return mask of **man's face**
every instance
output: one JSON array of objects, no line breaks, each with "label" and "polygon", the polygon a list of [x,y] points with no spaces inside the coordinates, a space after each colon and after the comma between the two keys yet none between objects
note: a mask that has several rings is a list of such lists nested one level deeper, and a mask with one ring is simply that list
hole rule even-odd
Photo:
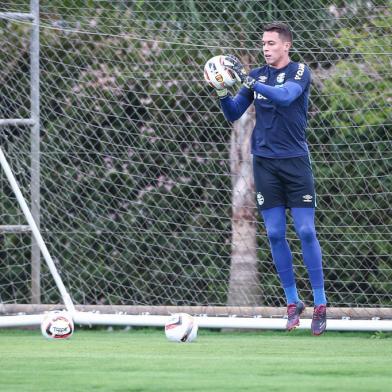
[{"label": "man's face", "polygon": [[264,32],[262,40],[263,50],[264,57],[267,64],[273,66],[278,66],[287,61],[289,49],[292,43],[283,41],[280,37],[278,32],[271,31],[269,32]]}]

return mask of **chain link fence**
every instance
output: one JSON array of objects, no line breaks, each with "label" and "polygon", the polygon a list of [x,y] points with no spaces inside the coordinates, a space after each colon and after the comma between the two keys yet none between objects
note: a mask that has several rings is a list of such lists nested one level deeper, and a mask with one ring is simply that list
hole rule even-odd
[{"label": "chain link fence", "polygon": [[[249,69],[263,64],[261,45],[262,25],[274,20],[286,22],[293,28],[294,42],[291,59],[307,63],[313,70],[308,135],[318,198],[317,228],[322,251],[329,305],[343,307],[385,308],[392,307],[391,174],[392,169],[391,92],[391,6],[381,1],[174,1],[40,1],[41,154],[41,230],[72,299],[78,304],[129,305],[204,305],[283,306],[285,301],[271,257],[265,231],[257,214],[252,179],[236,182],[250,167],[247,145],[254,113],[250,110],[246,121],[233,126],[224,119],[215,94],[203,79],[203,65],[213,55],[231,53],[239,56]],[[31,22],[9,17],[0,20],[0,118],[30,118],[29,32]],[[24,233],[1,233],[0,238],[0,299],[2,303],[30,303],[30,236]],[[0,129],[1,142],[25,196],[30,197],[30,136],[28,127],[4,127]],[[0,178],[0,217],[3,225],[26,224],[3,174]],[[290,220],[288,238],[293,253],[300,294],[310,303],[312,297],[297,238]],[[60,296],[46,267],[42,264],[41,299],[43,303],[57,303]],[[1,2],[0,12],[29,12],[29,2]],[[237,192],[245,195],[245,212],[240,220],[234,218]],[[238,235],[242,225],[247,225],[246,236]],[[242,252],[235,262],[233,255],[242,246]]]}]

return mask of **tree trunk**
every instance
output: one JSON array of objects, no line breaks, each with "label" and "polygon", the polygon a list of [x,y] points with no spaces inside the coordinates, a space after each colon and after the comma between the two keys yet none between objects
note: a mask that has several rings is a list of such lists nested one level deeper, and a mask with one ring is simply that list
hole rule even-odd
[{"label": "tree trunk", "polygon": [[254,212],[255,208],[254,183],[250,150],[250,140],[255,121],[254,106],[252,105],[242,117],[235,123],[231,140],[231,168],[233,195],[232,196],[232,244],[231,265],[228,298],[228,305],[237,306],[249,306],[260,305],[261,297],[261,291],[257,267],[257,245],[256,241],[257,219]]}]

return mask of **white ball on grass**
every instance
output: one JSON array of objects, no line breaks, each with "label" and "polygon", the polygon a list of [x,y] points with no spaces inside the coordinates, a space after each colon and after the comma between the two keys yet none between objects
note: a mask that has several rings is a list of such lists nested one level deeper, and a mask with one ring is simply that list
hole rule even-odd
[{"label": "white ball on grass", "polygon": [[58,340],[67,339],[71,337],[74,331],[74,325],[73,320],[71,316],[68,312],[64,311],[51,311],[45,315],[41,323],[41,332],[44,337],[51,340]]},{"label": "white ball on grass", "polygon": [[165,324],[165,335],[169,341],[180,342],[192,342],[197,338],[198,326],[195,318],[190,315],[186,313],[178,313],[171,315]]}]

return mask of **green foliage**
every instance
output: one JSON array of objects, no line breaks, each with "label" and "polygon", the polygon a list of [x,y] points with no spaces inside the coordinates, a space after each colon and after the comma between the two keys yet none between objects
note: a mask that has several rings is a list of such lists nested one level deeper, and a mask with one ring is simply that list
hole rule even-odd
[{"label": "green foliage", "polygon": [[[391,243],[384,228],[392,224],[388,194],[392,186],[391,175],[392,167],[390,158],[390,122],[392,111],[389,103],[392,83],[391,75],[387,71],[388,53],[391,47],[391,17],[386,10],[382,9],[363,23],[354,27],[341,29],[334,40],[336,45],[346,48],[346,52],[342,59],[335,64],[325,77],[322,88],[314,93],[316,97],[315,103],[323,108],[310,121],[310,128],[324,126],[318,131],[324,135],[310,133],[311,144],[317,145],[312,151],[312,159],[317,162],[314,166],[318,190],[324,196],[319,200],[321,209],[326,211],[320,218],[321,225],[332,228],[330,233],[320,233],[324,252],[328,257],[323,261],[332,271],[326,275],[327,282],[331,282],[327,289],[332,292],[332,287],[338,290],[351,282],[352,296],[346,298],[347,303],[361,303],[365,299],[358,294],[362,292],[370,293],[377,292],[379,295],[369,296],[370,303],[376,303],[382,298],[384,305],[391,304],[387,298],[390,291],[389,282],[392,277],[385,267],[392,251]],[[329,299],[332,303],[338,296],[330,295]]]},{"label": "green foliage", "polygon": [[[42,192],[43,220],[47,227],[59,227],[64,234],[48,232],[48,243],[53,244],[55,254],[61,254],[61,267],[66,286],[73,287],[72,279],[75,273],[87,284],[94,282],[88,290],[82,285],[72,296],[77,303],[119,303],[123,297],[134,303],[165,304],[219,303],[224,301],[225,292],[209,285],[212,280],[228,281],[228,277],[208,255],[215,254],[227,262],[229,258],[229,242],[219,232],[229,232],[229,219],[221,221],[216,220],[221,195],[218,189],[228,189],[230,180],[226,167],[219,163],[228,157],[224,147],[230,136],[206,131],[208,125],[216,123],[211,112],[200,117],[195,111],[201,104],[197,97],[203,93],[204,85],[184,85],[181,81],[182,68],[169,65],[166,58],[176,57],[183,66],[198,69],[205,57],[198,51],[196,55],[182,46],[139,41],[132,38],[139,28],[128,27],[121,35],[87,35],[80,40],[60,31],[44,29],[42,33],[42,90],[52,92],[42,96],[43,139],[42,150]],[[120,17],[119,10],[107,10],[112,20]],[[227,204],[226,217],[231,212]],[[195,232],[202,225],[203,232]]]}]

